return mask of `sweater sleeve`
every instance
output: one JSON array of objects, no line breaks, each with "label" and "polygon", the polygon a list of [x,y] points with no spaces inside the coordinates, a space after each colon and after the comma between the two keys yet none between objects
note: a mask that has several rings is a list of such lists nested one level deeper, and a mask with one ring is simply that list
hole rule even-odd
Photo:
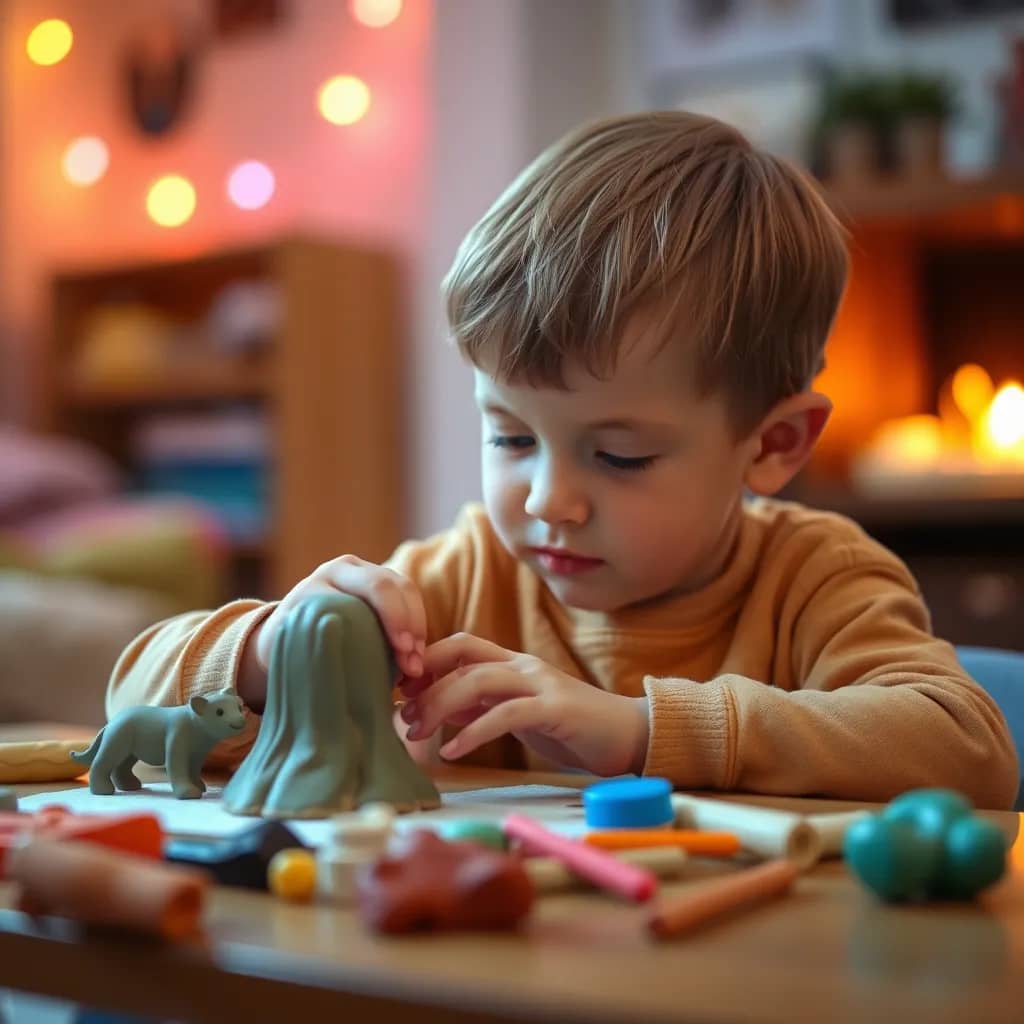
[{"label": "sweater sleeve", "polygon": [[[274,605],[251,600],[240,600],[228,604],[214,612],[204,611],[187,613],[154,625],[141,634],[122,652],[112,672],[106,696],[106,711],[108,719],[128,707],[138,705],[182,705],[197,695],[203,695],[234,686],[240,657],[248,634],[273,611]],[[207,764],[212,767],[235,768],[251,748],[260,719],[246,707],[246,725],[241,733],[217,744],[211,752]]]},{"label": "sweater sleeve", "polygon": [[995,703],[961,668],[951,645],[930,635],[928,614],[913,579],[900,561],[873,560],[851,552],[831,552],[832,571],[820,573],[814,587],[795,588],[792,600],[781,610],[781,623],[789,622],[790,651],[795,687],[791,692],[744,676],[723,675],[704,683],[675,679],[644,679],[651,710],[651,736],[644,773],[666,775],[679,785],[793,795],[820,794],[839,798],[885,801],[909,788],[942,786],[960,790],[982,808],[1009,808],[1015,800],[1020,780],[1016,752],[1005,722]]},{"label": "sweater sleeve", "polygon": [[[240,599],[213,611],[190,612],[156,624],[139,635],[122,653],[113,670],[106,695],[106,710],[108,718],[133,705],[182,705],[195,695],[203,695],[235,685],[241,655],[248,636],[273,610],[276,604]],[[470,507],[454,528],[427,540],[404,543],[388,563],[419,585],[426,604],[431,641],[452,632],[470,586],[473,561],[472,525],[480,516]],[[212,767],[234,769],[251,749],[261,718],[246,707],[246,725],[241,734],[217,744],[206,763]]]}]

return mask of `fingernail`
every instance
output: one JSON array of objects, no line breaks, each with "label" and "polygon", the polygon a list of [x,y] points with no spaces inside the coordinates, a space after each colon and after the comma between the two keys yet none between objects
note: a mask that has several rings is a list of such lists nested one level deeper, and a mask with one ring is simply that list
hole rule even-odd
[{"label": "fingernail", "polygon": [[407,631],[400,633],[397,639],[397,646],[403,651],[409,651],[413,649],[414,645],[414,639],[411,633]]},{"label": "fingernail", "polygon": [[414,720],[409,725],[407,732],[407,738],[411,740],[416,740],[420,738],[422,733],[422,723],[418,720]]},{"label": "fingernail", "polygon": [[421,676],[423,671],[423,660],[420,655],[413,653],[407,657],[408,674],[417,677]]},{"label": "fingernail", "polygon": [[457,740],[453,739],[441,747],[439,751],[440,755],[446,758],[451,758],[457,756],[458,750],[458,744]]},{"label": "fingernail", "polygon": [[419,718],[419,712],[415,701],[411,700],[402,705],[400,713],[402,718],[407,722],[416,722]]}]

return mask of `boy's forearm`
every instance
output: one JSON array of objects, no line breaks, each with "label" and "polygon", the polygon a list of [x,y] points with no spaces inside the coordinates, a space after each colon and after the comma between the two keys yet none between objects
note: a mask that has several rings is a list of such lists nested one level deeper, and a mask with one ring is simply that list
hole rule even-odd
[{"label": "boy's forearm", "polygon": [[255,713],[262,714],[266,703],[267,681],[267,672],[258,659],[256,653],[257,639],[263,627],[263,623],[250,633],[243,648],[236,681],[236,691],[246,705]]}]

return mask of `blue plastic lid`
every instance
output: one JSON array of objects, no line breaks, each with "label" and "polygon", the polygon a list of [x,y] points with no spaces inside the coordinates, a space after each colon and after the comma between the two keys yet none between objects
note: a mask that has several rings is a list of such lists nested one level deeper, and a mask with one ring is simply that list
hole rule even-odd
[{"label": "blue plastic lid", "polygon": [[639,778],[613,779],[595,783],[584,790],[583,797],[586,824],[592,828],[604,829],[625,828],[647,828],[663,826],[675,820],[671,800],[672,784],[668,779],[657,777]]}]

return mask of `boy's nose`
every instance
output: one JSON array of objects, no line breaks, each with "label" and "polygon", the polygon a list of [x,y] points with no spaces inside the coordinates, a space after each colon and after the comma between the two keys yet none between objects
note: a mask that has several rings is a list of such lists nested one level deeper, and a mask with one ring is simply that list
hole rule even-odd
[{"label": "boy's nose", "polygon": [[530,481],[530,490],[524,506],[527,515],[549,523],[566,523],[583,524],[589,516],[589,503],[583,490],[575,485],[571,479],[551,463],[545,466],[540,466]]}]

